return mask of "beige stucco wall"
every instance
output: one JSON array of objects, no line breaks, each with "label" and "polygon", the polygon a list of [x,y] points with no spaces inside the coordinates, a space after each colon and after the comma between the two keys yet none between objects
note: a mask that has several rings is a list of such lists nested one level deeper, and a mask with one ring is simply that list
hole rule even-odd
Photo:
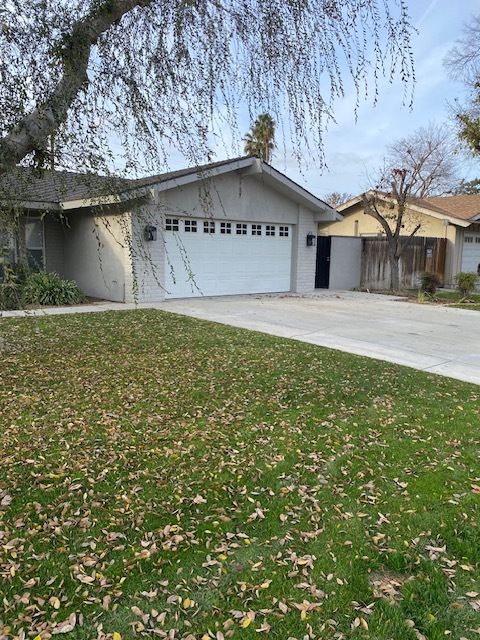
[{"label": "beige stucco wall", "polygon": [[64,271],[67,278],[75,279],[82,291],[90,296],[121,302],[125,301],[125,268],[128,263],[129,248],[126,236],[130,228],[130,216],[128,212],[122,213],[107,212],[101,216],[96,216],[87,210],[76,210],[68,213],[68,227],[65,240],[64,251]]}]

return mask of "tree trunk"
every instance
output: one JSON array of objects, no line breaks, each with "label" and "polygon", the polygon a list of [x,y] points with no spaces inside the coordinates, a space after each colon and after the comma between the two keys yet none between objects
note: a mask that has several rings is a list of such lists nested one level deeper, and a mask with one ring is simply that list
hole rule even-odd
[{"label": "tree trunk", "polygon": [[393,292],[400,292],[400,257],[394,249],[390,247],[389,250],[389,258],[391,274],[391,282],[390,287]]}]

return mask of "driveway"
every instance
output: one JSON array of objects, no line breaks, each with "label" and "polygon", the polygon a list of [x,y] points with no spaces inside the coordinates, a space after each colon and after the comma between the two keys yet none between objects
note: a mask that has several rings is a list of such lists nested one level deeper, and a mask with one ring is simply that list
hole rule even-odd
[{"label": "driveway", "polygon": [[[170,300],[161,303],[137,305],[141,308],[154,308],[280,336],[404,365],[480,385],[480,313],[466,310],[412,303],[397,297],[357,292],[324,290],[309,294],[285,294],[238,296]],[[53,308],[29,311],[27,315],[43,315],[128,309],[136,306],[118,303],[101,302],[95,304],[57,309]],[[26,314],[20,311],[1,312],[2,317],[18,317]]]},{"label": "driveway", "polygon": [[480,385],[480,313],[466,310],[412,303],[398,297],[347,291],[343,292],[327,291],[309,294],[259,295],[170,300],[155,306],[173,312],[293,339],[404,365]]}]

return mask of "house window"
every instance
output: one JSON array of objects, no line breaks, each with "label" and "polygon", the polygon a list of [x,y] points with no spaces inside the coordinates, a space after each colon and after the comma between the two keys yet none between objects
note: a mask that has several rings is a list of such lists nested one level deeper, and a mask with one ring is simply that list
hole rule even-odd
[{"label": "house window", "polygon": [[252,224],[252,236],[258,236],[262,235],[262,225],[256,224]]},{"label": "house window", "polygon": [[185,220],[184,223],[184,228],[186,233],[196,233],[197,231],[197,221],[193,220]]},{"label": "house window", "polygon": [[204,229],[204,233],[214,234],[215,232],[215,222],[211,220],[207,221],[204,221],[203,225]]},{"label": "house window", "polygon": [[223,234],[230,235],[231,233],[231,223],[227,222],[221,222],[220,225],[220,233]]},{"label": "house window", "polygon": [[179,231],[179,223],[178,219],[169,218],[165,218],[165,227],[166,231]]},{"label": "house window", "polygon": [[279,226],[279,236],[282,237],[288,237],[289,235],[289,227],[287,226]]},{"label": "house window", "polygon": [[236,234],[239,235],[247,235],[247,224],[241,223],[237,223],[236,226]]},{"label": "house window", "polygon": [[31,268],[44,268],[44,243],[43,222],[43,218],[27,218],[25,221],[25,244],[28,263]]},{"label": "house window", "polygon": [[273,225],[266,225],[266,236],[275,236],[275,226]]}]

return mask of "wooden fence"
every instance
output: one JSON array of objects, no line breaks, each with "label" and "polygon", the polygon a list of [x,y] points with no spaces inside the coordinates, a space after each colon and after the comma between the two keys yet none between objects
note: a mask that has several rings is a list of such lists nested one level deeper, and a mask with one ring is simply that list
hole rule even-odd
[{"label": "wooden fence", "polygon": [[[400,288],[405,289],[418,288],[421,272],[437,272],[443,285],[445,270],[446,242],[445,238],[419,237],[409,238],[400,260]],[[388,241],[383,238],[362,238],[361,276],[361,286],[373,290],[389,289],[391,284],[391,273],[388,255]]]}]

